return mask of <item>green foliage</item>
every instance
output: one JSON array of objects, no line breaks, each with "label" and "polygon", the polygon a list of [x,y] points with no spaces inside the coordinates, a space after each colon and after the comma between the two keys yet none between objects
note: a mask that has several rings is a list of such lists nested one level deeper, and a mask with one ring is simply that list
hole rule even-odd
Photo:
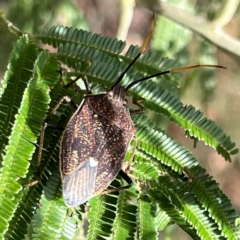
[{"label": "green foliage", "polygon": [[157,227],[157,223],[156,212],[157,208],[156,205],[150,204],[148,204],[152,202],[151,201],[148,196],[142,196],[141,199],[138,200],[138,215],[137,213],[138,221],[138,235],[137,239],[158,239]]},{"label": "green foliage", "polygon": [[[2,239],[39,239],[72,239],[82,218],[83,207],[71,217],[61,195],[61,180],[59,172],[59,142],[62,132],[51,128],[46,130],[41,166],[42,176],[41,183],[22,191],[24,184],[36,179],[36,168],[39,136],[45,118],[61,97],[67,95],[73,96],[78,103],[83,99],[83,91],[76,90],[75,85],[70,89],[64,89],[60,81],[58,61],[72,70],[66,74],[66,81],[71,81],[70,76],[78,76],[83,73],[88,79],[94,92],[111,86],[139,51],[139,47],[131,46],[125,56],[120,55],[126,43],[80,30],[63,27],[54,27],[46,29],[29,39],[28,35],[21,36],[13,49],[7,70],[4,76],[0,107],[1,120],[0,129],[0,146],[2,161],[0,180],[0,235]],[[231,203],[211,176],[207,176],[204,169],[200,167],[196,158],[187,150],[160,128],[158,121],[153,122],[145,114],[132,117],[136,126],[138,143],[131,171],[135,182],[132,188],[116,193],[97,196],[89,200],[88,220],[89,224],[87,239],[158,239],[158,231],[175,222],[194,239],[239,239],[240,234],[234,223],[238,216]],[[135,99],[145,99],[144,104],[145,108],[167,117],[185,130],[188,135],[207,144],[229,161],[232,154],[238,153],[235,145],[221,128],[214,121],[203,117],[203,113],[191,106],[184,107],[179,98],[175,97],[163,87],[158,86],[152,79],[138,84],[126,92]],[[126,86],[133,81],[172,67],[176,62],[162,57],[155,52],[150,51],[139,59],[126,75],[122,84]],[[62,104],[50,122],[64,127],[73,113],[71,108],[66,104]],[[57,48],[57,53],[51,53],[37,46],[37,40]],[[176,81],[173,77],[163,76],[156,81],[172,81],[173,87]],[[112,184],[112,188],[124,184],[118,178]],[[125,159],[129,160],[130,152]]]},{"label": "green foliage", "polygon": [[59,170],[55,168],[56,172],[53,172],[46,185],[44,193],[41,198],[39,205],[40,206],[37,210],[35,215],[32,221],[33,226],[32,237],[34,239],[60,239],[64,240],[67,239],[71,239],[74,237],[76,229],[76,220],[68,215],[66,207],[63,200],[61,196],[61,180]]}]

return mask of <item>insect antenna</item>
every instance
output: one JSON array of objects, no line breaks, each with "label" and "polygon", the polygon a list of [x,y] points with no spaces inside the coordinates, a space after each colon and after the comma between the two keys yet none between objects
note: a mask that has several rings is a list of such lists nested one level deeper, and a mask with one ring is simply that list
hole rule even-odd
[{"label": "insect antenna", "polygon": [[120,75],[115,83],[111,88],[112,89],[118,85],[122,80],[124,76],[137,60],[145,51],[147,45],[152,35],[154,29],[155,23],[155,13],[153,13],[153,14],[150,30],[145,40],[144,41],[143,45],[141,47],[140,52],[136,55],[132,61],[127,67]]},{"label": "insect antenna", "polygon": [[197,65],[187,66],[179,68],[177,68],[161,72],[151,75],[144,77],[129,84],[125,89],[125,91],[126,91],[133,86],[142,81],[143,81],[159,76],[171,73],[174,73],[188,70],[196,68],[200,68],[204,67],[211,68],[221,68],[225,69],[227,68],[219,65],[203,64],[199,64]]}]

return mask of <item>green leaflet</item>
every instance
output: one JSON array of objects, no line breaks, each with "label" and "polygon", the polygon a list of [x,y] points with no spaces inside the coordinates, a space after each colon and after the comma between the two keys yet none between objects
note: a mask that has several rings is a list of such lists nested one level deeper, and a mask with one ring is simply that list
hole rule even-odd
[{"label": "green leaflet", "polygon": [[197,198],[204,208],[208,211],[211,218],[215,220],[219,226],[223,236],[229,239],[238,239],[239,235],[239,231],[237,229],[235,225],[235,220],[238,216],[235,210],[232,208],[231,203],[227,197],[219,188],[219,184],[215,182],[215,181],[211,176],[207,176],[205,170],[199,167],[194,167],[186,171],[192,180],[189,184],[189,189]]},{"label": "green leaflet", "polygon": [[[235,227],[233,219],[237,217],[236,213],[233,209],[229,209],[231,205],[226,203],[224,207],[216,209],[215,212],[208,208],[202,207],[207,205],[211,207],[216,206],[212,197],[214,193],[210,191],[215,187],[207,185],[208,180],[205,181],[205,187],[209,192],[209,198],[208,200],[201,198],[195,198],[190,188],[186,187],[186,184],[175,179],[174,181],[167,177],[160,177],[158,181],[158,186],[153,180],[150,184],[148,192],[150,194],[151,198],[170,218],[170,219],[181,227],[192,236],[193,239],[197,239],[197,234],[202,239],[217,239],[224,235],[228,239],[239,239],[239,230]],[[219,196],[219,202],[224,202],[225,196]],[[224,228],[219,228],[218,225],[224,223]],[[199,194],[201,193],[198,187]]]},{"label": "green leaflet", "polygon": [[[186,191],[195,196],[198,202],[199,207],[207,214],[209,215],[208,218],[216,227],[218,224],[222,235],[230,239],[237,239],[239,235],[239,230],[235,227],[234,222],[237,217],[237,213],[232,207],[228,199],[219,188],[219,185],[213,180],[211,176],[206,176],[205,170],[197,165],[197,160],[185,149],[156,127],[144,116],[140,116],[133,118],[137,124],[138,148],[140,152],[136,151],[136,164],[132,167],[137,169],[132,171],[139,177],[146,180],[146,182],[151,181],[156,181],[159,176],[155,174],[156,168],[172,177],[172,181],[176,181],[180,184],[179,179],[184,185],[182,186],[188,187]],[[164,182],[171,189],[173,182]],[[181,171],[176,168],[176,164],[179,164]],[[178,196],[186,195],[186,193],[181,192]],[[182,171],[184,171],[185,177],[182,177]],[[154,173],[151,175],[147,175],[147,172]],[[179,174],[174,174],[173,171],[175,171]],[[195,209],[190,208],[191,212]],[[165,165],[169,166],[168,168],[164,167]],[[169,195],[168,191],[165,196]],[[139,170],[141,170],[141,174],[139,174]],[[150,186],[147,190],[151,190]],[[186,182],[187,179],[190,183]],[[148,166],[147,168],[144,164]]]},{"label": "green leaflet", "polygon": [[137,195],[136,194],[136,190],[133,185],[133,187],[124,191],[120,191],[119,195],[116,207],[117,207],[116,214],[112,228],[112,234],[111,239],[114,240],[134,239],[134,237],[136,230],[137,224],[136,220],[137,207],[135,203]]},{"label": "green leaflet", "polygon": [[[50,29],[44,29],[37,35],[37,39],[58,49],[58,58],[69,66],[74,68],[78,71],[84,71],[87,76],[93,78],[97,77],[97,82],[102,84],[101,79],[104,79],[108,81],[115,81],[117,77],[126,67],[136,55],[139,51],[139,46],[130,47],[125,56],[121,56],[120,54],[123,50],[125,46],[124,42],[118,40],[105,37],[85,31],[61,26],[57,26]],[[150,51],[146,54],[142,55],[133,68],[127,73],[130,75],[136,80],[145,74],[149,75],[160,71],[159,66],[161,67],[160,69],[165,70],[166,67],[171,69],[174,65],[173,61],[166,58],[160,57],[155,53]],[[124,61],[122,62],[118,61],[120,57]]]},{"label": "green leaflet", "polygon": [[157,213],[156,219],[155,221],[157,222],[159,231],[161,231],[165,229],[168,225],[169,223],[169,225],[172,224],[170,220],[172,219],[167,215],[167,213],[163,211],[160,208]]},{"label": "green leaflet", "polygon": [[137,150],[134,157],[134,160],[133,167],[131,170],[133,171],[133,175],[137,177],[138,178],[142,179],[145,181],[148,179],[155,179],[158,177],[158,173],[157,166],[154,165],[147,157],[142,154],[139,154]]},{"label": "green leaflet", "polygon": [[[130,189],[119,193],[114,193],[105,195],[101,195],[93,198],[89,200],[90,207],[90,211],[88,212],[89,222],[90,226],[88,232],[87,239],[106,239],[108,236],[111,239],[125,239],[129,238],[132,239],[136,230],[136,217],[132,211],[136,211],[136,206],[128,201],[135,199],[137,195],[134,193],[134,189]],[[123,184],[123,182],[120,184],[119,180],[115,180],[110,186],[118,187]]]},{"label": "green leaflet", "polygon": [[[32,143],[36,143],[41,128],[42,122],[45,117],[46,111],[48,107],[49,98],[48,91],[49,93],[49,88],[54,82],[58,80],[58,74],[56,70],[58,69],[55,59],[51,59],[46,52],[42,52],[34,64],[33,77],[28,83],[22,97],[21,103],[13,125],[9,139],[9,143],[6,147],[6,153],[3,157],[3,166],[1,170],[0,187],[1,196],[0,203],[0,211],[5,213],[1,215],[3,219],[0,232],[1,236],[6,232],[8,227],[7,222],[12,218],[22,196],[23,196],[22,185],[15,180],[25,177],[29,167],[29,163],[35,150],[35,145]],[[24,54],[32,56],[32,48],[28,51],[26,50]],[[30,70],[31,64],[25,67]],[[26,39],[25,35],[20,39]],[[27,59],[31,59],[31,57],[26,56]],[[13,92],[11,94],[19,94]],[[11,96],[14,100],[14,95]],[[9,204],[9,199],[12,202]]]},{"label": "green leaflet", "polygon": [[[20,240],[24,239],[27,234],[29,226],[36,211],[36,202],[37,203],[39,203],[39,199],[42,194],[42,186],[39,184],[36,185],[23,192],[23,195],[19,196],[19,202],[16,210],[13,217],[9,223],[9,227],[6,233],[5,234],[5,238],[10,240],[15,240],[19,239]],[[37,206],[38,208],[40,205]]]},{"label": "green leaflet", "polygon": [[221,128],[217,126],[215,122],[206,118],[202,118],[202,115],[199,110],[197,112],[193,106],[184,107],[182,103],[179,100],[179,99],[173,96],[162,88],[157,87],[155,83],[149,81],[148,83],[144,83],[137,85],[134,89],[138,94],[141,98],[145,99],[145,107],[158,113],[162,113],[178,124],[186,130],[190,136],[192,136],[200,140],[202,140],[208,145],[212,147],[227,160],[230,161],[230,155],[238,153],[238,149],[235,148],[235,144],[231,142],[230,137],[225,134]]},{"label": "green leaflet", "polygon": [[34,62],[37,57],[37,48],[29,39],[27,35],[23,35],[17,42],[11,54],[10,61],[9,59],[8,69],[5,74],[2,82],[3,88],[1,92],[0,117],[0,132],[1,130],[0,139],[0,151],[2,152],[4,148],[7,144],[9,140],[8,138],[10,134],[12,129],[12,125],[14,121],[22,100],[22,96],[25,89],[28,83],[31,78],[33,73],[32,71]]},{"label": "green leaflet", "polygon": [[[116,218],[116,209],[117,197],[118,193],[113,193],[115,194],[111,194],[96,196],[89,200],[90,207],[90,211],[88,212],[89,224],[87,239],[105,239],[105,237],[109,237],[111,234],[111,227],[115,218]],[[119,183],[116,179],[111,185],[115,187],[119,186]]]},{"label": "green leaflet", "polygon": [[67,211],[67,207],[64,202],[61,195],[62,191],[61,190],[61,180],[58,168],[51,176],[45,188],[45,193],[42,197],[40,202],[40,206],[33,220],[33,231],[31,239],[42,239],[40,240],[49,239],[59,239],[63,240],[72,239],[75,235],[77,223],[75,217],[71,217]]},{"label": "green leaflet", "polygon": [[[152,199],[157,204],[159,204],[159,206],[171,219],[173,221],[181,227],[194,239],[202,239],[199,236],[203,239],[217,239],[221,235],[213,233],[216,228],[216,223],[213,228],[213,223],[205,216],[205,212],[199,205],[195,199],[190,194],[186,193],[185,187],[179,182],[172,182],[170,187],[169,183],[169,179],[166,177],[160,177],[158,185],[154,184],[155,186],[150,191],[150,195]],[[200,228],[200,233],[197,232]],[[191,208],[194,207],[195,209]]]},{"label": "green leaflet", "polygon": [[152,156],[160,162],[161,162],[180,174],[182,173],[184,167],[189,167],[192,165],[198,165],[197,161],[192,154],[177,142],[169,137],[165,132],[158,128],[149,120],[143,115],[140,115],[134,118],[137,127],[137,131],[136,135],[138,139],[138,149],[139,149]]},{"label": "green leaflet", "polygon": [[45,44],[53,45],[54,47],[58,47],[60,43],[61,44],[72,43],[76,45],[80,44],[90,46],[92,49],[97,50],[101,48],[103,51],[108,52],[120,53],[124,48],[125,47],[125,43],[121,41],[113,40],[114,39],[104,37],[98,34],[93,34],[90,32],[85,31],[67,27],[59,26],[54,26],[50,28],[51,29],[46,28],[37,35],[37,38],[42,40]]},{"label": "green leaflet", "polygon": [[143,239],[141,240],[147,239],[151,240],[152,239],[158,239],[158,232],[156,218],[156,213],[157,207],[152,204],[151,203],[151,199],[149,199],[149,196],[143,196],[141,200],[140,198],[138,201],[138,212],[137,216],[138,222],[138,235],[137,239]]}]

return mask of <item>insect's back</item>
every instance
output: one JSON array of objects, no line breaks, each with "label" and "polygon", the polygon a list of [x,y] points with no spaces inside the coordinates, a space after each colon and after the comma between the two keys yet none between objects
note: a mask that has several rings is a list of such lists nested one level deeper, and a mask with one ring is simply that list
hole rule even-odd
[{"label": "insect's back", "polygon": [[87,95],[82,105],[77,110],[70,120],[63,134],[61,145],[61,165],[63,184],[63,193],[64,199],[67,205],[72,206],[80,205],[86,201],[91,197],[100,193],[112,182],[120,170],[126,154],[127,148],[134,134],[135,130],[127,109],[123,106],[118,106],[109,99],[107,93],[95,95]]}]

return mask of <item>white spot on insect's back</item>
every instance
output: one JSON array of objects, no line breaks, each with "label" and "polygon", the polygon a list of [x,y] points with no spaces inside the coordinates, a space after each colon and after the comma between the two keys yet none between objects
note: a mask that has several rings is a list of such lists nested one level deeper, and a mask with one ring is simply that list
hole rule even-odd
[{"label": "white spot on insect's back", "polygon": [[91,167],[96,167],[98,165],[98,161],[92,157],[89,158],[89,163]]}]

